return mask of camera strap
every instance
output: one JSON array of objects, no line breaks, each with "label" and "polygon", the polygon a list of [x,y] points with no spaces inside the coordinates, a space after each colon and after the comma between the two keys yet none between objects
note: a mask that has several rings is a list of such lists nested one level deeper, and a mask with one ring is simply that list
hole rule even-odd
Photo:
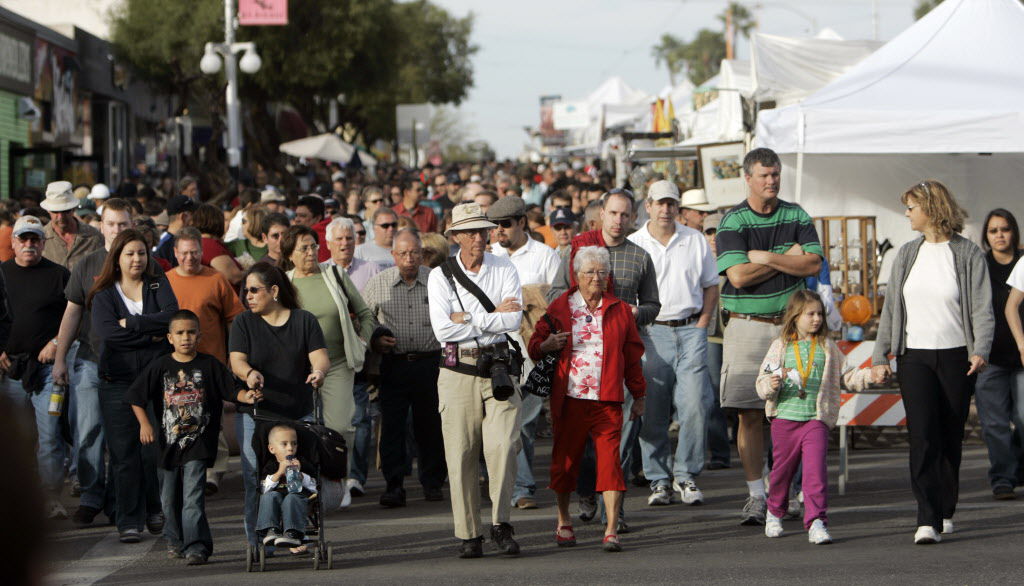
[{"label": "camera strap", "polygon": [[[442,272],[449,281],[464,312],[465,310],[455,284],[456,280],[471,294],[477,299],[488,313],[493,313],[496,307],[486,294],[468,277],[459,265],[456,257],[450,256],[440,266]],[[506,333],[504,335],[520,365],[524,363],[521,346]]]}]

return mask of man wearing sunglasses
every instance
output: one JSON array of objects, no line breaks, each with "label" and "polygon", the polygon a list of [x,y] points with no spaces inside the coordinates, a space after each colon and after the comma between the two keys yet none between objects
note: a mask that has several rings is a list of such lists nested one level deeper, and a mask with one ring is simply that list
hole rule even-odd
[{"label": "man wearing sunglasses", "polygon": [[372,217],[373,231],[373,239],[357,246],[355,250],[355,258],[375,263],[384,269],[395,265],[391,252],[394,236],[398,227],[398,216],[392,209],[381,207],[375,211]]},{"label": "man wearing sunglasses", "polygon": [[[522,287],[536,287],[553,282],[560,263],[560,257],[552,248],[528,236],[526,232],[525,203],[521,197],[507,196],[492,204],[487,212],[487,219],[497,225],[491,232],[492,254],[509,259],[516,268]],[[536,395],[528,394],[523,399],[521,410],[521,435],[522,449],[517,456],[517,473],[512,499],[512,505],[522,509],[531,509],[537,506],[535,499],[536,486],[532,471],[536,423],[543,406],[543,400]],[[510,334],[523,348],[533,331]],[[524,372],[528,373],[534,367],[528,357],[524,357]],[[542,316],[543,308],[538,308]]]}]

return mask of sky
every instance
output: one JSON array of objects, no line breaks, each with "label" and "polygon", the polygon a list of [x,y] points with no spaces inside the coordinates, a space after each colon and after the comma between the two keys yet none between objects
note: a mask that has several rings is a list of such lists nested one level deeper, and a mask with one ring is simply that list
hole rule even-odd
[{"label": "sky", "polygon": [[[634,88],[656,94],[669,83],[667,69],[656,66],[650,50],[665,32],[689,42],[700,28],[721,29],[716,15],[723,13],[727,0],[432,0],[457,16],[475,15],[472,42],[480,48],[473,59],[475,83],[467,99],[458,108],[472,138],[487,140],[501,158],[517,156],[528,139],[523,127],[539,124],[539,96],[560,95],[566,100],[582,99],[609,76],[618,75]],[[760,32],[788,36],[812,36],[823,27],[830,27],[847,40],[874,38],[873,7],[877,7],[879,40],[890,40],[913,23],[914,0],[787,0],[783,2],[742,1],[754,10]],[[749,59],[749,45],[742,41],[737,48],[737,58]]]}]

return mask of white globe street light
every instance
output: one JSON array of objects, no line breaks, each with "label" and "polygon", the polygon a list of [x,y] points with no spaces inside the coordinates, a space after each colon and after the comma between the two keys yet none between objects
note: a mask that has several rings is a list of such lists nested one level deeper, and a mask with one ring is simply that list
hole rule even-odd
[{"label": "white globe street light", "polygon": [[250,49],[246,49],[239,62],[240,69],[245,73],[250,74],[255,74],[261,68],[262,62],[254,47]]}]

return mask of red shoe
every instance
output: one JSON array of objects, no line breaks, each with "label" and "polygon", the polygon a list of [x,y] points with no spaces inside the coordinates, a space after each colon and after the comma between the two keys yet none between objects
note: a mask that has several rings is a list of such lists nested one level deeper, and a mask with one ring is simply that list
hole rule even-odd
[{"label": "red shoe", "polygon": [[[559,526],[556,531],[555,538],[556,536],[556,544],[560,547],[570,547],[576,545],[576,539],[573,526],[569,525],[570,526]],[[562,534],[567,532],[568,536]]]},{"label": "red shoe", "polygon": [[603,540],[603,547],[604,551],[609,552],[621,552],[622,548],[617,535],[613,534],[605,536]]}]

